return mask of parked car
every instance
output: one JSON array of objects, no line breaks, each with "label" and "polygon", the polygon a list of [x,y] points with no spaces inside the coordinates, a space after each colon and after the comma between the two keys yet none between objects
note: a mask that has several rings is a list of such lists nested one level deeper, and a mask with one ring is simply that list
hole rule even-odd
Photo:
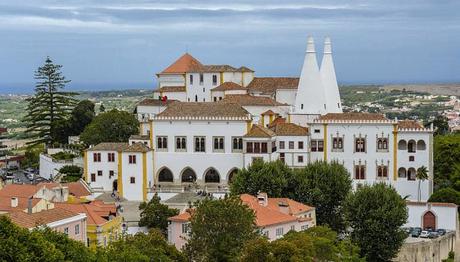
[{"label": "parked car", "polygon": [[433,232],[429,232],[429,236],[427,236],[431,239],[438,238],[439,236],[438,232],[436,231],[431,231]]},{"label": "parked car", "polygon": [[440,235],[438,236],[442,236],[446,234],[446,230],[444,229],[438,229],[436,232]]},{"label": "parked car", "polygon": [[406,233],[407,235],[411,235],[411,233],[413,229],[412,227],[404,227],[402,228]]},{"label": "parked car", "polygon": [[411,237],[419,237],[422,231],[420,227],[416,227],[414,228],[413,228],[410,234]]},{"label": "parked car", "polygon": [[430,233],[429,231],[425,230],[424,230],[420,233],[420,237],[423,238],[428,238]]},{"label": "parked car", "polygon": [[6,174],[6,178],[9,179],[14,179],[15,177],[14,173],[12,172],[7,172]]}]

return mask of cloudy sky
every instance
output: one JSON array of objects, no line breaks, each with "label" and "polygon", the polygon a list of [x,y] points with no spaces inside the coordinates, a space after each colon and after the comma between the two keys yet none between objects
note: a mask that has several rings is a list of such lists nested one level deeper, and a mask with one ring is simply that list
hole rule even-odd
[{"label": "cloudy sky", "polygon": [[56,63],[64,65],[63,71],[72,82],[71,89],[154,88],[154,75],[187,51],[205,64],[228,64],[236,66],[244,65],[254,69],[259,76],[298,76],[303,60],[307,35],[315,36],[317,51],[321,52],[324,36],[331,36],[333,43],[335,64],[339,82],[347,83],[460,82],[460,1],[436,0],[381,0],[367,1],[323,0],[311,1],[289,0],[199,0],[195,1],[175,0],[148,1],[144,0],[0,0],[0,92],[14,89],[21,90],[31,90],[34,82],[33,72],[49,54]]}]

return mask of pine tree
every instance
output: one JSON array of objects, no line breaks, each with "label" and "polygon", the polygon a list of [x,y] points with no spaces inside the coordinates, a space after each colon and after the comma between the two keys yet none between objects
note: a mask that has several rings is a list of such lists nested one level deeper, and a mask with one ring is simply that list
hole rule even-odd
[{"label": "pine tree", "polygon": [[44,65],[38,68],[34,76],[37,81],[35,89],[35,95],[27,100],[28,104],[27,109],[27,114],[24,120],[27,122],[27,131],[34,140],[28,144],[34,145],[42,143],[49,144],[55,141],[52,134],[53,129],[59,121],[66,119],[76,104],[76,100],[72,97],[78,93],[65,92],[61,91],[70,80],[66,80],[60,70],[63,65],[55,65],[48,56]]}]

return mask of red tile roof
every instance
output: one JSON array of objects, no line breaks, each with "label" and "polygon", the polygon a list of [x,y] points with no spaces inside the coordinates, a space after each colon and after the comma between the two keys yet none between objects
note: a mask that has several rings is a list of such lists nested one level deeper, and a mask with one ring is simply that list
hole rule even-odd
[{"label": "red tile roof", "polygon": [[163,74],[183,74],[190,71],[195,70],[199,68],[202,68],[203,66],[199,61],[189,54],[187,52],[183,55],[172,64],[161,72]]},{"label": "red tile roof", "polygon": [[251,128],[251,129],[248,133],[244,135],[244,137],[248,137],[265,138],[270,138],[277,135],[273,132],[273,131],[260,125],[254,124]]},{"label": "red tile roof", "polygon": [[220,85],[210,90],[213,91],[219,91],[236,90],[246,90],[247,88],[233,82],[225,82]]},{"label": "red tile roof", "polygon": [[[28,203],[29,197],[17,197],[18,204],[17,207],[12,207],[11,204],[11,198],[13,198],[13,196],[0,196],[0,211],[6,211],[6,212],[14,210],[24,210],[28,208]],[[42,199],[36,198],[32,198],[32,207],[36,206]]]},{"label": "red tile roof", "polygon": [[109,221],[105,218],[116,214],[116,209],[115,204],[106,204],[100,201],[94,201],[89,203],[79,203],[75,204],[65,203],[55,203],[55,207],[64,209],[69,210],[73,212],[80,213],[84,213],[87,215],[87,219],[88,225],[102,225]]},{"label": "red tile roof", "polygon": [[39,190],[43,187],[38,185],[18,184],[9,184],[4,187],[4,188],[0,190],[0,197],[22,197],[27,198],[31,197],[36,194],[38,190]]},{"label": "red tile roof", "polygon": [[221,100],[217,103],[236,103],[242,106],[285,106],[288,104],[284,104],[280,103],[273,99],[268,97],[258,96],[254,96],[246,94],[236,94],[234,95],[227,95]]},{"label": "red tile roof", "polygon": [[14,211],[7,214],[7,216],[11,219],[13,223],[25,228],[33,228],[39,225],[45,225],[53,222],[57,222],[61,220],[74,217],[78,215],[78,213],[72,211],[59,208],[52,208],[54,209],[45,210],[35,213],[29,214],[25,212],[19,211]]},{"label": "red tile roof", "polygon": [[164,111],[158,114],[157,117],[212,117],[248,117],[249,113],[243,108],[239,104],[233,103],[227,103],[205,102],[176,102],[167,107]]},{"label": "red tile roof", "polygon": [[369,120],[384,121],[388,121],[388,120],[383,114],[373,113],[362,113],[352,112],[349,112],[345,113],[329,113],[325,115],[320,116],[318,120],[341,120],[345,121],[350,120]]},{"label": "red tile roof", "polygon": [[304,127],[291,123],[279,123],[270,127],[271,130],[274,131],[277,136],[307,136],[308,134],[308,128]]},{"label": "red tile roof", "polygon": [[297,89],[298,87],[299,78],[293,77],[254,77],[254,78],[248,86],[247,86],[250,92],[259,92],[265,94],[271,94],[275,93],[279,89]]},{"label": "red tile roof", "polygon": [[276,113],[269,109],[270,110],[268,110],[264,112],[260,114],[262,115],[277,115],[277,113]]},{"label": "red tile roof", "polygon": [[273,122],[269,124],[268,127],[269,128],[271,128],[277,125],[282,123],[286,123],[286,119],[281,117],[277,117],[276,119],[272,121]]},{"label": "red tile roof", "polygon": [[398,121],[398,128],[407,129],[422,129],[425,127],[422,124],[415,120],[400,120],[402,121]]}]

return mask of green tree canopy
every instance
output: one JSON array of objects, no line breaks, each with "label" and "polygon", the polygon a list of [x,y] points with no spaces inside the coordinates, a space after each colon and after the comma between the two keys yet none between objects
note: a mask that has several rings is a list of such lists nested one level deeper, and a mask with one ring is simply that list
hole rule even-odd
[{"label": "green tree canopy", "polygon": [[317,219],[320,225],[327,225],[337,232],[342,232],[344,229],[343,208],[344,202],[347,196],[351,191],[352,187],[351,177],[347,170],[342,165],[335,162],[330,163],[324,162],[316,162],[301,169],[295,170],[294,178],[290,183],[290,189],[287,196],[297,201],[310,205],[315,206]]},{"label": "green tree canopy", "polygon": [[344,222],[342,214],[342,208],[344,200],[351,190],[351,180],[350,175],[344,167],[338,163],[316,162],[302,169],[293,170],[288,167],[281,161],[269,162],[256,161],[247,169],[243,169],[238,172],[231,185],[231,192],[235,195],[245,193],[255,195],[259,192],[267,192],[270,197],[287,197],[300,202],[316,207],[316,214],[319,225],[329,225],[332,229],[341,232],[344,228]]},{"label": "green tree canopy", "polygon": [[365,261],[359,255],[359,248],[348,240],[337,240],[337,233],[327,227],[317,226],[301,232],[296,232],[292,231],[286,234],[283,238],[270,242],[265,238],[260,237],[249,242],[242,251],[241,262],[274,261],[350,261]]},{"label": "green tree canopy", "polygon": [[140,217],[139,226],[145,226],[149,228],[155,228],[160,229],[162,233],[166,235],[167,231],[168,223],[168,218],[175,215],[179,214],[179,210],[169,208],[167,205],[160,203],[160,198],[156,193],[148,203],[144,202],[140,204],[139,208],[141,211]]},{"label": "green tree canopy", "polygon": [[63,175],[61,182],[67,183],[68,182],[75,182],[79,180],[82,176],[83,172],[83,170],[81,167],[73,165],[67,165],[65,166],[64,166],[59,169],[59,173]]},{"label": "green tree canopy", "polygon": [[245,193],[256,195],[260,192],[266,192],[271,197],[281,197],[285,196],[288,183],[288,179],[292,178],[292,170],[281,161],[267,162],[259,161],[255,161],[246,169],[244,168],[239,170],[232,182],[231,189],[232,194],[237,195]]},{"label": "green tree canopy", "polygon": [[58,122],[64,120],[68,117],[76,102],[73,96],[77,94],[75,93],[61,91],[69,81],[62,75],[61,70],[62,66],[54,64],[48,56],[43,66],[39,67],[35,73],[35,78],[37,81],[35,89],[35,95],[27,99],[27,114],[24,119],[27,124],[27,132],[31,134],[34,139],[31,145],[42,143],[49,144],[57,140],[53,135]]},{"label": "green tree canopy", "polygon": [[138,133],[139,125],[138,121],[133,115],[129,113],[124,111],[119,111],[113,108],[113,110],[100,114],[94,118],[92,122],[84,129],[80,136],[80,140],[89,145],[94,145],[103,142],[127,142],[130,136]]},{"label": "green tree canopy", "polygon": [[157,230],[151,230],[148,234],[138,233],[135,236],[129,235],[124,236],[120,239],[111,243],[105,250],[105,254],[109,261],[121,262],[128,261],[143,261],[147,262],[152,261],[177,262],[186,261],[186,257],[172,245],[168,244],[161,232]]},{"label": "green tree canopy", "polygon": [[443,188],[436,191],[430,196],[429,201],[430,202],[435,202],[450,203],[454,203],[458,205],[460,205],[460,192],[459,192],[452,188]]},{"label": "green tree canopy", "polygon": [[351,239],[360,247],[362,256],[365,256],[368,261],[389,261],[396,256],[406,237],[406,233],[400,227],[406,223],[408,217],[405,200],[397,193],[395,189],[383,183],[378,183],[371,186],[365,185],[358,189],[347,197],[345,208],[345,215],[351,229]]},{"label": "green tree canopy", "polygon": [[[448,135],[439,135],[434,137],[434,181],[437,188],[449,186],[454,186],[458,182],[460,183],[460,134],[452,134]],[[459,188],[456,190],[460,190],[460,186],[459,184]]]},{"label": "green tree canopy", "polygon": [[236,259],[247,242],[257,237],[254,211],[242,202],[239,197],[230,197],[216,200],[206,199],[197,203],[196,208],[192,214],[190,224],[190,231],[189,239],[185,247],[185,252],[192,261],[235,261]]}]

